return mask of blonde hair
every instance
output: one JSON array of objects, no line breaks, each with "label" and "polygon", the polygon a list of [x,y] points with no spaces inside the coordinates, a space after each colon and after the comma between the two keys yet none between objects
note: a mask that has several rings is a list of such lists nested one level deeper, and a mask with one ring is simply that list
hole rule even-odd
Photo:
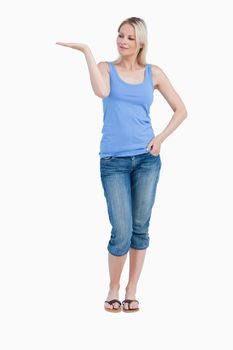
[{"label": "blonde hair", "polygon": [[[137,62],[141,65],[146,65],[146,55],[148,47],[147,32],[147,27],[145,22],[143,19],[136,17],[131,17],[122,21],[119,27],[118,26],[118,31],[119,33],[121,27],[125,24],[129,24],[133,26],[135,30],[136,40],[136,41],[138,48],[141,43],[143,48],[139,48],[137,56]],[[120,63],[121,59],[121,55],[119,55],[117,59],[114,62],[115,64]]]}]

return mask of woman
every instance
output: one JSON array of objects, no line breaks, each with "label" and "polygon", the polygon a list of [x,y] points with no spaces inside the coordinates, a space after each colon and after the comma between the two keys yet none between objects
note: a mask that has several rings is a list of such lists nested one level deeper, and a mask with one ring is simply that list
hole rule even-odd
[{"label": "woman", "polygon": [[[88,66],[92,88],[95,94],[103,100],[104,122],[99,154],[101,179],[108,210],[109,220],[112,226],[111,235],[108,244],[108,260],[110,280],[108,294],[104,305],[105,311],[116,312],[122,311],[129,312],[139,311],[139,303],[136,297],[137,284],[140,276],[149,242],[148,229],[161,167],[160,151],[162,142],[176,129],[187,116],[185,105],[163,71],[159,66],[146,63],[147,39],[147,26],[142,18],[132,17],[123,21],[118,28],[117,47],[119,54],[118,60],[111,62],[99,62],[97,65],[90,49],[86,44],[57,42],[57,44],[79,50],[84,53]],[[149,112],[153,99],[154,89],[158,89],[174,111],[172,118],[164,130],[155,137],[151,122]],[[127,256],[129,251],[129,278],[125,291],[125,297],[122,303],[119,299],[120,278]]]}]

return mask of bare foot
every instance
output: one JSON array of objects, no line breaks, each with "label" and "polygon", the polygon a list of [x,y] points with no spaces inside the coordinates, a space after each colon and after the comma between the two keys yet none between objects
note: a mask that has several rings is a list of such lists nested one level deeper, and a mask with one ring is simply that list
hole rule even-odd
[{"label": "bare foot", "polygon": [[123,306],[125,310],[134,309],[138,309],[139,305],[139,303],[140,302],[136,301],[136,296],[135,292],[131,292],[126,290],[125,299],[126,300],[135,300],[129,303],[130,302],[124,302],[124,305]]},{"label": "bare foot", "polygon": [[120,309],[120,304],[118,302],[114,302],[112,305],[107,302],[108,301],[110,301],[114,299],[120,300],[118,299],[119,297],[119,292],[117,291],[110,290],[106,299],[105,304],[104,302],[104,306],[107,310],[107,308],[111,309],[115,308],[113,309]]}]

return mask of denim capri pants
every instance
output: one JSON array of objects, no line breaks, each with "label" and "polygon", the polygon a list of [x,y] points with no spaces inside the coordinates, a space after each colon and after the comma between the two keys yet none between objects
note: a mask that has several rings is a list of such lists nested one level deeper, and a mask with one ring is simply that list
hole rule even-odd
[{"label": "denim capri pants", "polygon": [[104,157],[100,158],[100,169],[101,181],[103,188],[107,206],[109,219],[112,229],[107,249],[112,255],[121,256],[126,254],[130,248],[137,249],[146,249],[149,245],[149,236],[148,229],[153,205],[155,200],[157,184],[159,179],[161,164],[160,154],[155,156],[149,151],[145,153],[132,156],[126,156],[122,157],[112,156]]}]

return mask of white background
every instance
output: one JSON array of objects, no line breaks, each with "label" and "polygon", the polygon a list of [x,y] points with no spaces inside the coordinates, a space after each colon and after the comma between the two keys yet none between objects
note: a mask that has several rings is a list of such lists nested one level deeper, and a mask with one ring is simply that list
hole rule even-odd
[{"label": "white background", "polygon": [[[232,301],[232,167],[232,54],[229,49],[232,44],[230,1],[115,1],[82,2],[68,0],[64,1],[4,1],[0,7],[1,45],[0,84],[1,91],[0,158],[1,193],[0,292],[1,350],[15,349],[116,349],[123,348],[169,350],[232,349],[233,306]],[[98,152],[102,125],[102,100],[93,94],[84,55],[79,51],[56,45],[56,41],[81,42],[89,45],[97,62],[104,60],[113,60],[117,57],[116,40],[118,26],[123,19],[133,16],[142,17],[147,23],[149,45],[147,61],[161,67],[186,105],[188,117],[163,143],[161,149],[162,168],[150,226],[151,244],[147,254],[137,293],[141,311],[135,314],[112,314],[104,311],[103,305],[108,289],[107,246],[111,228],[108,220],[107,209],[100,180]],[[166,126],[174,112],[156,89],[151,110],[152,124],[156,135]],[[124,299],[124,289],[127,282],[128,260],[122,276],[120,298]]]}]

